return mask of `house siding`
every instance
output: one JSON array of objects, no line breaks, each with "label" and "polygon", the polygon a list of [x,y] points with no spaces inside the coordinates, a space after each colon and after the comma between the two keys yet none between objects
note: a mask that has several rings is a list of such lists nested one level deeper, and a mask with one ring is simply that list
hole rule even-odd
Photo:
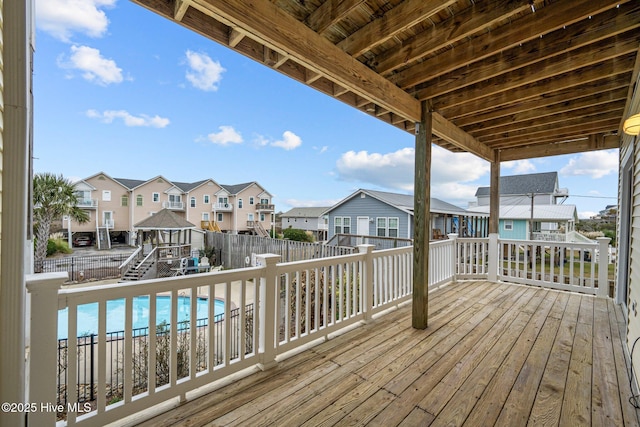
[{"label": "house siding", "polygon": [[373,219],[373,223],[369,222],[368,234],[372,236],[376,236],[376,220],[380,217],[388,217],[398,218],[398,237],[405,238],[409,235],[413,237],[409,232],[408,216],[406,212],[385,203],[367,195],[363,198],[358,194],[341,205],[333,209],[329,214],[329,222],[328,239],[331,239],[335,234],[335,217],[351,217],[351,234],[357,234],[357,218],[366,216],[371,219]]},{"label": "house siding", "polygon": [[[527,235],[528,229],[527,222],[522,220],[517,220],[499,219],[499,238],[510,239],[525,240],[529,237]],[[505,221],[513,221],[513,230],[505,230]]]}]

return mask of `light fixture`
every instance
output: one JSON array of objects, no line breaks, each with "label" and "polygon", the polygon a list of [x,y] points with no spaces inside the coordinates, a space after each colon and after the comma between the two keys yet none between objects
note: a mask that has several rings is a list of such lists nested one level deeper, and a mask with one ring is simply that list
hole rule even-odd
[{"label": "light fixture", "polygon": [[624,133],[632,136],[636,136],[640,134],[640,112],[630,117],[625,121],[623,125],[623,129]]}]

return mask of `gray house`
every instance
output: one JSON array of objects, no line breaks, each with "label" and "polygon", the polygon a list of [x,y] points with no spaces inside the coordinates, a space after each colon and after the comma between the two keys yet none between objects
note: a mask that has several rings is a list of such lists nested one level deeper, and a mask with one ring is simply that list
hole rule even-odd
[{"label": "gray house", "polygon": [[[363,236],[370,236],[413,239],[413,219],[414,199],[413,195],[409,195],[362,189],[355,192],[324,212],[328,217],[328,241],[338,234],[349,234]],[[488,214],[471,212],[433,197],[431,203],[431,218],[432,224],[431,239],[445,238],[448,233],[457,233],[461,236],[467,237],[486,236]]]},{"label": "gray house", "polygon": [[314,235],[315,239],[319,241],[327,239],[328,219],[324,212],[330,207],[297,207],[289,210],[281,215],[281,225],[283,230],[289,228],[299,229],[312,232]]},{"label": "gray house", "polygon": [[[543,173],[526,174],[500,177],[499,187],[500,201],[500,205],[508,206],[517,205],[531,205],[531,194],[535,195],[534,205],[554,205],[565,200],[569,195],[568,189],[558,187],[558,172],[547,172]],[[489,206],[490,187],[479,187],[476,192],[476,203],[471,203],[477,206]]]}]

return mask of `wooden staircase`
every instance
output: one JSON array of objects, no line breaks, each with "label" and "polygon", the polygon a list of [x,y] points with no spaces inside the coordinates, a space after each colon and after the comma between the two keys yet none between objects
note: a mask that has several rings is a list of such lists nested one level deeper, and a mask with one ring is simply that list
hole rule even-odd
[{"label": "wooden staircase", "polygon": [[121,276],[121,281],[136,281],[144,279],[147,274],[152,268],[156,262],[155,258],[152,258],[144,260],[139,260],[131,264],[125,273]]},{"label": "wooden staircase", "polygon": [[256,234],[262,237],[270,237],[270,235],[268,231],[263,227],[261,222],[259,221],[254,221],[253,223]]}]

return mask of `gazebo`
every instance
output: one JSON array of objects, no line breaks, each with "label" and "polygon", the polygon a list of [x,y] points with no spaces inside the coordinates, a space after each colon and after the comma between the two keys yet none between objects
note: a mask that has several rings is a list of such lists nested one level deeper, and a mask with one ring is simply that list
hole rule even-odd
[{"label": "gazebo", "polygon": [[162,277],[170,274],[170,269],[174,267],[174,260],[191,256],[192,231],[197,227],[168,209],[163,209],[134,225],[134,230],[136,234],[135,240],[140,248],[139,259],[149,260],[149,267],[153,267],[157,277]]}]

